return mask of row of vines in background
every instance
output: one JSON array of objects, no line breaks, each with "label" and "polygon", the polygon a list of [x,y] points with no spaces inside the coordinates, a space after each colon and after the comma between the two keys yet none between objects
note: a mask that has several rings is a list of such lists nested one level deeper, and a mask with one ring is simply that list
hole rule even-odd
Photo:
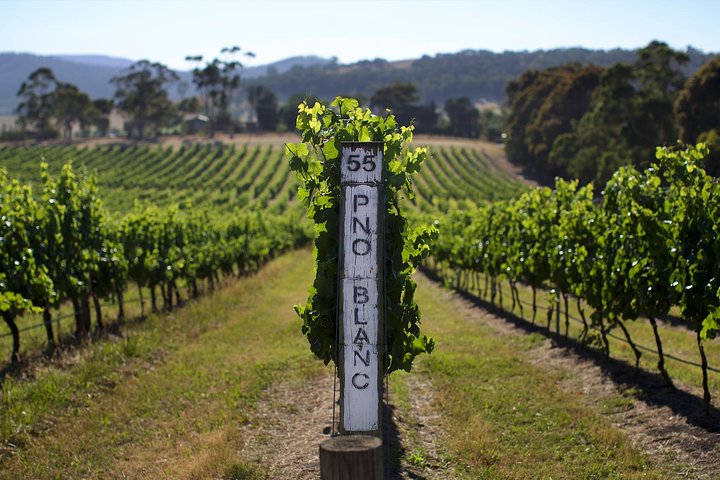
[{"label": "row of vines in background", "polygon": [[103,328],[100,299],[114,298],[118,305],[118,320],[124,319],[123,296],[130,283],[135,283],[142,297],[142,287],[150,290],[152,309],[158,310],[156,293],[159,289],[163,308],[170,310],[181,301],[181,288],[186,288],[188,296],[197,296],[200,281],[213,288],[221,275],[240,275],[254,270],[278,253],[308,242],[312,233],[297,209],[275,216],[237,210],[222,215],[186,205],[161,209],[151,204],[138,204],[133,211],[117,219],[106,212],[98,195],[94,176],[78,176],[68,162],[56,178],[50,175],[45,164],[41,166],[42,192],[35,197],[31,187],[8,177],[6,170],[0,169],[0,311],[13,339],[11,361],[18,361],[20,348],[20,332],[17,321],[22,314],[43,312],[49,350],[56,346],[51,310],[66,301],[73,305],[76,337],[86,336],[91,330],[91,303],[94,308],[97,328]]},{"label": "row of vines in background", "polygon": [[[455,272],[458,287],[470,279],[477,284],[481,273],[486,279],[484,290],[494,305],[501,281],[509,281],[513,306],[520,301],[517,282],[530,286],[533,293],[533,324],[537,316],[536,294],[539,289],[550,289],[555,299],[546,317],[549,329],[555,308],[556,332],[560,333],[560,303],[564,300],[567,315],[569,295],[584,300],[592,312],[586,316],[578,300],[578,308],[583,322],[582,341],[595,344],[609,354],[608,333],[618,327],[633,349],[638,362],[641,355],[625,324],[643,318],[651,324],[659,356],[658,368],[668,383],[673,384],[664,364],[663,350],[656,319],[667,314],[672,307],[679,307],[684,320],[695,332],[702,366],[704,398],[708,409],[711,401],[708,383],[708,365],[702,342],[718,334],[720,315],[720,184],[705,172],[702,164],[709,151],[704,144],[694,147],[657,149],[657,162],[641,172],[630,166],[619,169],[606,185],[600,202],[594,199],[592,183],[579,188],[577,182],[556,181],[555,189],[543,188],[528,191],[515,200],[496,203],[473,210],[457,211],[440,218],[440,236],[433,246],[433,267],[444,266]],[[569,320],[566,315],[566,333]]]},{"label": "row of vines in background", "polygon": [[123,212],[132,208],[135,200],[150,201],[160,206],[169,206],[190,201],[193,205],[227,209],[253,207],[277,213],[284,211],[289,201],[294,199],[297,186],[294,178],[288,173],[284,149],[276,145],[227,145],[214,143],[185,145],[177,147],[120,144],[114,145],[81,147],[69,145],[45,146],[18,146],[0,147],[0,163],[17,178],[37,188],[42,186],[37,174],[38,159],[42,158],[48,165],[48,171],[54,175],[59,175],[63,165],[70,160],[77,167],[96,173],[98,187],[109,209],[115,212]]},{"label": "row of vines in background", "polygon": [[[97,173],[98,188],[108,208],[120,213],[131,209],[135,200],[150,201],[162,207],[190,201],[197,206],[210,205],[214,208],[255,208],[281,213],[290,202],[294,202],[299,182],[287,168],[286,149],[279,145],[246,144],[242,145],[212,143],[171,146],[120,144],[82,147],[71,145],[40,146],[34,145],[0,147],[0,163],[17,178],[35,187],[42,187],[37,174],[38,159],[43,158],[51,174],[58,175],[64,163],[71,160],[76,167]],[[414,198],[408,203],[408,209],[429,212],[446,211],[459,208],[470,208],[494,201],[514,198],[529,188],[509,174],[495,168],[490,157],[492,146],[437,146],[425,159],[423,171],[413,177]]]}]

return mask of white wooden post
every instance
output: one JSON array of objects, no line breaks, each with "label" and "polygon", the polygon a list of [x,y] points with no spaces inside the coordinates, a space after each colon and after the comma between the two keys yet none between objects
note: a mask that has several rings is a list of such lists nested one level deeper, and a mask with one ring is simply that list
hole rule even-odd
[{"label": "white wooden post", "polygon": [[340,263],[340,375],[341,388],[340,401],[340,433],[345,434],[368,434],[380,437],[384,362],[384,290],[383,285],[384,219],[384,191],[382,181],[383,163],[383,142],[342,142],[341,184],[342,196],[340,205],[342,233]]}]

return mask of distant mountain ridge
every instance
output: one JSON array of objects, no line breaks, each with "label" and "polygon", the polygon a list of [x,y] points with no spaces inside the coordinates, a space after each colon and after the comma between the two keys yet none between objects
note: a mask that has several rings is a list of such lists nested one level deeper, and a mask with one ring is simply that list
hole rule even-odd
[{"label": "distant mountain ridge", "polygon": [[[93,98],[109,98],[113,96],[115,89],[110,83],[110,79],[122,70],[132,64],[135,60],[101,55],[63,55],[43,56],[26,53],[0,52],[0,115],[13,113],[18,103],[17,92],[21,85],[34,70],[41,67],[49,67],[60,81],[72,83]],[[266,65],[245,67],[242,74],[247,79],[254,78],[265,75],[270,71],[276,74],[281,74],[296,66],[307,67],[314,65],[324,65],[334,61],[316,56],[295,56]],[[184,94],[189,95],[193,93],[190,69],[186,71],[178,71],[180,78],[190,86]],[[176,88],[171,88],[170,95],[175,99],[181,97]]]},{"label": "distant mountain ridge", "polygon": [[[413,60],[390,62],[380,59],[362,61],[348,65],[329,64],[306,67],[295,67],[283,74],[266,76],[250,82],[264,85],[283,99],[297,93],[303,93],[321,98],[333,98],[339,94],[370,97],[379,87],[395,82],[412,82],[417,88],[423,102],[434,102],[441,105],[446,99],[466,96],[475,101],[483,99],[496,102],[504,102],[506,84],[529,69],[541,69],[570,63],[593,64],[605,67],[621,62],[634,63],[637,58],[637,50],[593,50],[582,48],[560,48],[550,50],[493,52],[485,50],[466,50],[455,53],[426,56]],[[688,77],[716,54],[710,55],[688,46],[689,63],[682,69]]]},{"label": "distant mountain ridge", "polygon": [[[334,59],[328,59],[312,55],[307,56],[295,56],[286,58],[266,65],[254,66],[244,66],[242,75],[247,78],[255,78],[266,75],[270,71],[280,74],[285,72],[296,66],[301,67],[309,67],[317,65],[325,65],[334,62]],[[49,57],[84,65],[121,69],[126,68],[133,64],[135,60],[119,57],[115,57],[103,55],[53,55]],[[187,72],[185,70],[177,72],[181,74]]]},{"label": "distant mountain ridge", "polygon": [[[637,50],[593,50],[582,48],[559,48],[550,50],[525,51],[496,53],[485,50],[466,50],[459,52],[391,62],[382,59],[366,60],[346,65],[337,63],[337,59],[312,56],[291,57],[271,64],[244,68],[242,75],[247,80],[246,85],[261,84],[276,93],[282,102],[296,92],[328,99],[340,95],[361,95],[368,98],[380,87],[396,81],[413,82],[418,88],[422,101],[442,104],[446,99],[467,96],[474,100],[504,101],[506,84],[529,68],[541,69],[573,62],[608,66],[619,62],[632,63],[636,60]],[[100,55],[68,55],[42,56],[25,53],[0,53],[0,115],[12,113],[18,102],[16,95],[21,84],[31,72],[40,67],[50,67],[59,80],[75,84],[93,98],[111,98],[115,90],[109,80],[134,60]],[[710,54],[688,47],[689,63],[684,69],[687,76],[691,74],[716,54]],[[190,70],[177,72],[188,87],[183,95],[194,94]],[[170,94],[173,99],[181,98],[178,90],[171,87]]]}]

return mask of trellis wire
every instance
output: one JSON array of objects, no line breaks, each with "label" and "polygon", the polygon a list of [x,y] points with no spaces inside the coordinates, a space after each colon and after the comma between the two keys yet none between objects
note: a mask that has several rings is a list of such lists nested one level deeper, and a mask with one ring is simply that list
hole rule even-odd
[{"label": "trellis wire", "polygon": [[[39,328],[45,327],[45,322],[35,324],[23,327],[18,329],[19,334],[20,333],[32,330]],[[74,317],[74,313],[70,313],[62,315],[53,318],[52,322],[59,325],[61,321],[70,318]],[[139,298],[129,300],[125,300],[123,303],[126,305],[140,302]],[[12,336],[12,332],[7,332],[0,335],[0,339]],[[114,306],[116,304],[109,304],[103,305],[103,307]]]},{"label": "trellis wire", "polygon": [[[702,368],[701,364],[667,353],[663,353],[664,357],[693,367]],[[635,346],[642,350],[659,356],[658,352],[652,348],[644,345],[633,342]],[[579,324],[582,324],[582,320],[574,316],[557,306],[563,314],[567,313],[568,318]],[[607,336],[629,345],[630,343],[626,339],[609,332]],[[526,306],[533,306],[533,303],[517,298],[517,302]],[[504,296],[508,293],[503,288],[502,282],[498,282],[498,289]],[[708,365],[707,370],[716,373],[720,373],[720,368],[716,368]],[[463,289],[456,288],[456,290],[472,293]],[[500,307],[504,310],[507,311],[504,307]]]}]

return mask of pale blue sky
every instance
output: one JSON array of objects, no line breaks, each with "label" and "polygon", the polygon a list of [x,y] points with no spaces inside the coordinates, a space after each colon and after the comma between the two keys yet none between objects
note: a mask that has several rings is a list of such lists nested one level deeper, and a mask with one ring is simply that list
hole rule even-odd
[{"label": "pale blue sky", "polygon": [[593,48],[642,47],[654,39],[663,40],[679,50],[691,45],[707,52],[720,52],[720,0],[595,0],[591,2],[563,0],[486,0],[482,1],[460,0],[437,1],[429,0],[313,0],[220,1],[118,0],[0,0],[0,51],[30,52],[40,54],[99,54],[160,61],[174,68],[189,68],[183,57],[189,54],[217,55],[223,46],[237,45],[258,55],[247,64],[260,65],[295,55],[335,56],[343,63],[380,57],[392,60],[455,52],[463,49],[516,50],[579,46]]}]

